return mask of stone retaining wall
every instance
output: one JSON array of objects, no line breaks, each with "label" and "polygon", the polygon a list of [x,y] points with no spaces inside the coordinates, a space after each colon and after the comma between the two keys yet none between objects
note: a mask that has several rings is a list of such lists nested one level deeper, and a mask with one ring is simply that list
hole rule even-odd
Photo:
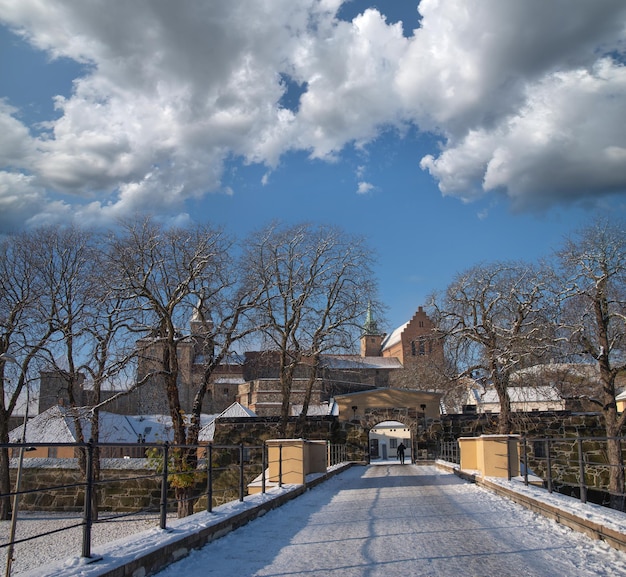
[{"label": "stone retaining wall", "polygon": [[[513,413],[513,434],[525,435],[529,440],[526,445],[529,470],[546,481],[547,475],[546,443],[532,440],[550,438],[551,477],[554,485],[572,488],[575,492],[580,483],[580,478],[578,437],[604,437],[606,433],[600,413],[575,413],[567,411],[557,412],[525,413]],[[456,439],[462,436],[476,436],[480,434],[492,434],[497,432],[497,415],[450,415],[442,417],[441,422],[432,427],[430,431],[432,438],[438,437],[445,440]],[[585,484],[591,489],[599,492],[594,499],[604,499],[603,495],[608,490],[609,476],[608,458],[604,441],[588,440],[582,442],[585,459]],[[520,459],[523,460],[523,447],[520,447]],[[626,446],[623,453],[626,460]]]},{"label": "stone retaining wall", "polygon": [[[21,491],[30,491],[20,497],[20,510],[57,512],[61,511],[80,512],[84,507],[84,479],[74,459],[34,459],[24,460],[21,481]],[[108,481],[97,487],[99,498],[99,510],[123,512],[150,508],[158,511],[160,504],[160,478],[135,478],[153,475],[156,471],[148,469],[142,459],[120,460],[126,468],[105,469],[101,470],[101,478]],[[11,473],[13,483],[17,471],[12,468]],[[124,461],[140,461],[132,464]]]}]

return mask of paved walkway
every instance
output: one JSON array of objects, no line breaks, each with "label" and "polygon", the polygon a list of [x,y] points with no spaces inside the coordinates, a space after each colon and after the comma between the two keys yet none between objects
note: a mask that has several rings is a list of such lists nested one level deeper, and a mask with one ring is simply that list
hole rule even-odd
[{"label": "paved walkway", "polygon": [[482,488],[430,466],[396,465],[385,464],[351,468],[294,500],[205,547],[161,572],[159,577],[235,576],[265,576],[410,577],[414,576],[549,577],[626,576],[626,555],[537,515]]}]

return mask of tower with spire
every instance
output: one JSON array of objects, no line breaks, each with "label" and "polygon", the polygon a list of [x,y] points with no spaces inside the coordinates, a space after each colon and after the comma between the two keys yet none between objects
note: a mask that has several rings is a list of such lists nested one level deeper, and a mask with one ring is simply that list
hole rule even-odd
[{"label": "tower with spire", "polygon": [[368,303],[367,313],[360,340],[360,351],[361,357],[377,356],[381,356],[381,347],[384,335],[380,333],[377,324],[372,315],[371,303]]}]

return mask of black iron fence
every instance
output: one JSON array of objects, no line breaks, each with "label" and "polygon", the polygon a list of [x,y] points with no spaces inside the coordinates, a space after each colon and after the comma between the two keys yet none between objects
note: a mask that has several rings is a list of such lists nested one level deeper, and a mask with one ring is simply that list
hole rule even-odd
[{"label": "black iron fence", "polygon": [[[508,467],[507,475],[510,480],[514,476],[511,468],[515,460],[509,452],[513,447],[517,447],[519,462],[519,476],[526,485],[531,484],[545,488],[548,492],[556,492],[577,498],[584,503],[588,501],[616,509],[626,510],[626,484],[624,463],[626,459],[626,437],[589,437],[579,436],[563,438],[512,436],[499,441],[502,445],[502,456],[506,456]],[[458,441],[440,441],[437,458],[456,464],[461,464],[461,456]],[[510,439],[519,439],[519,443],[510,443]],[[608,457],[612,449],[613,458]]]},{"label": "black iron fence", "polygon": [[588,437],[578,436],[567,438],[541,438],[521,437],[520,442],[520,452],[521,474],[526,485],[540,479],[543,486],[550,492],[554,491],[575,497],[584,503],[588,501],[625,511],[626,492],[624,462],[626,458],[623,447],[626,437]]},{"label": "black iron fence", "polygon": [[[33,443],[27,447],[21,444],[1,444],[0,448],[7,449],[11,455],[16,456],[14,492],[0,495],[10,505],[12,516],[8,541],[0,544],[0,549],[7,548],[7,575],[9,575],[15,545],[62,531],[82,527],[81,557],[91,557],[92,529],[95,523],[106,523],[148,513],[157,514],[159,527],[166,530],[168,515],[190,502],[188,510],[195,512],[203,510],[211,512],[214,506],[238,499],[243,502],[248,485],[256,484],[259,491],[265,493],[268,485],[267,473],[271,465],[278,471],[278,485],[282,487],[283,453],[279,449],[276,463],[269,463],[267,446],[239,445],[179,445],[168,443],[117,444],[88,442],[84,443]],[[45,531],[23,538],[15,538],[19,509],[50,510],[50,504],[59,493],[67,511],[75,511],[82,503],[82,517],[76,522],[51,531]],[[25,464],[32,459],[24,459],[25,452],[45,448],[47,453],[75,453],[75,459],[57,459],[60,471],[72,461],[75,471],[75,481],[62,476],[57,483],[37,485],[35,475],[27,475],[30,467]],[[105,504],[107,492],[119,492],[119,486],[139,486],[143,485],[141,498],[129,497],[118,500],[117,505]],[[142,457],[143,466],[129,471],[122,467],[105,467],[105,456],[124,455],[117,461],[128,462],[135,456]],[[346,459],[346,446],[328,445],[328,465],[334,465]]]}]

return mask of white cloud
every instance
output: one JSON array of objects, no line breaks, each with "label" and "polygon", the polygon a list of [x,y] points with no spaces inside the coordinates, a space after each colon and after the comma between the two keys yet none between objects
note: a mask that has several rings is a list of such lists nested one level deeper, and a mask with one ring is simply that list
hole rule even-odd
[{"label": "white cloud", "polygon": [[14,115],[19,111],[0,100],[0,133],[2,136],[0,139],[0,166],[11,166],[15,164],[29,165],[35,152],[33,139],[31,139],[28,128],[21,123]]},{"label": "white cloud", "polygon": [[517,209],[544,208],[557,202],[570,202],[603,194],[626,190],[626,134],[623,123],[617,119],[626,118],[626,68],[605,58],[591,70],[579,70],[550,74],[529,88],[525,105],[495,128],[472,131],[462,140],[450,146],[436,159],[429,157],[422,160],[422,167],[428,169],[439,181],[442,192],[470,199],[493,190],[505,191]]},{"label": "white cloud", "polygon": [[22,174],[5,171],[0,171],[0,230],[12,230],[40,210],[44,202],[43,192],[37,187],[34,177]]},{"label": "white cloud", "polygon": [[[185,214],[185,200],[224,190],[221,181],[224,161],[235,156],[273,168],[288,150],[306,150],[315,158],[336,159],[345,145],[363,146],[391,126],[399,128],[411,122],[440,136],[444,146],[421,161],[445,193],[469,201],[494,191],[509,196],[517,208],[528,209],[625,190],[624,157],[626,146],[623,124],[625,95],[624,69],[615,58],[624,54],[626,39],[626,4],[621,0],[421,0],[421,26],[410,39],[403,36],[401,24],[389,25],[379,10],[369,9],[349,23],[335,18],[342,0],[241,0],[211,3],[189,0],[181,4],[158,0],[98,0],[84,1],[0,0],[0,20],[19,32],[29,43],[55,57],[69,58],[88,64],[87,74],[75,80],[73,94],[56,100],[58,117],[49,121],[46,134],[36,136],[20,120],[19,110],[0,105],[0,167],[24,200],[1,200],[21,217],[49,219],[75,212],[96,220],[132,213],[142,207]],[[287,76],[303,89],[298,106],[288,110],[280,106]],[[359,192],[370,190],[361,170]],[[78,209],[68,210],[78,196]]]},{"label": "white cloud", "polygon": [[358,183],[357,194],[367,194],[376,188],[371,183],[363,181]]}]

